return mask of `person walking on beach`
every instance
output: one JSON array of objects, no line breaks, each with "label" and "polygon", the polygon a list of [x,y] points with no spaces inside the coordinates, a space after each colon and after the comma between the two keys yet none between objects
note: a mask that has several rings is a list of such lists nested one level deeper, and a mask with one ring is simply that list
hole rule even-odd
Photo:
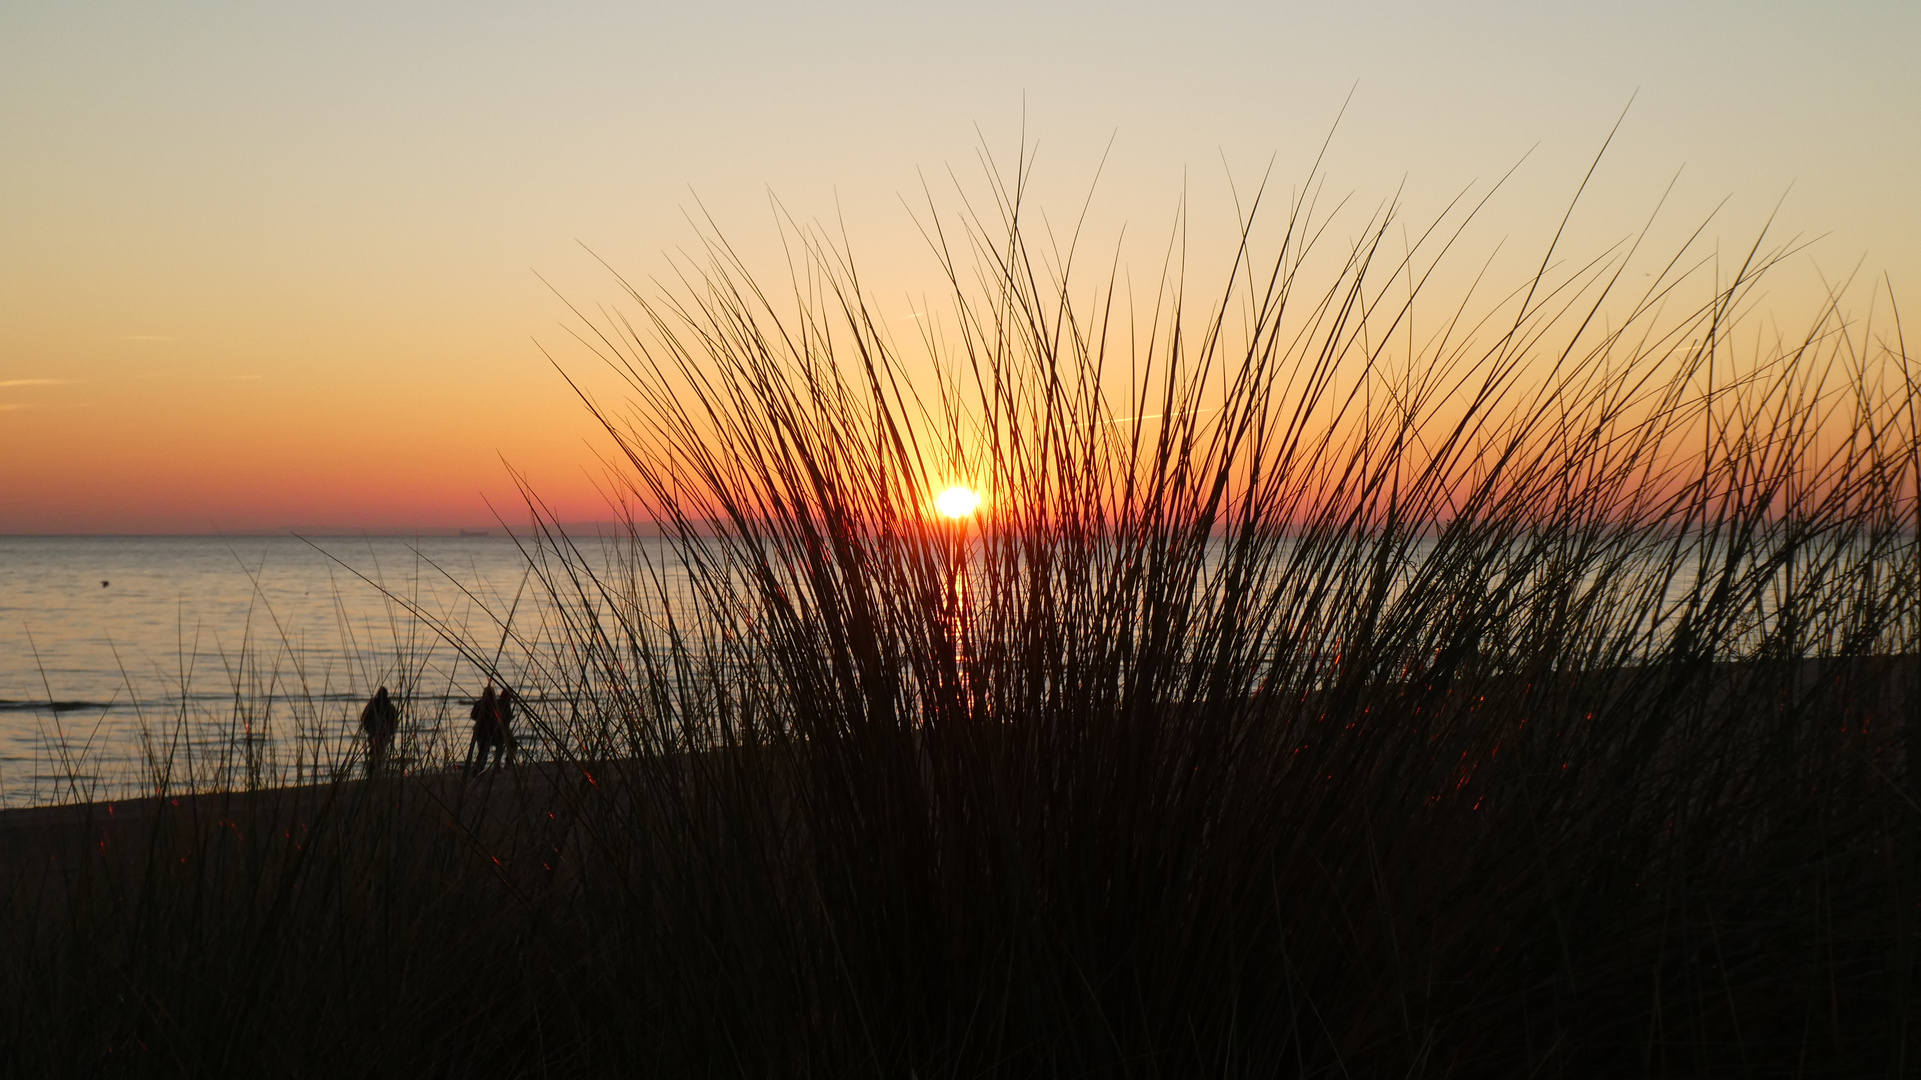
[{"label": "person walking on beach", "polygon": [[398,725],[398,710],[390,698],[387,688],[383,684],[364,706],[360,719],[360,724],[368,739],[367,771],[369,776],[374,775],[383,766]]},{"label": "person walking on beach", "polygon": [[513,730],[513,723],[515,707],[519,699],[516,693],[511,687],[503,685],[499,694],[496,705],[497,726],[496,731],[496,745],[501,757],[501,763],[512,765],[516,756],[517,742]]},{"label": "person walking on beach", "polygon": [[472,734],[463,773],[473,775],[486,770],[489,756],[500,746],[501,732],[500,701],[490,678],[482,695],[474,704],[470,713],[473,724]]}]

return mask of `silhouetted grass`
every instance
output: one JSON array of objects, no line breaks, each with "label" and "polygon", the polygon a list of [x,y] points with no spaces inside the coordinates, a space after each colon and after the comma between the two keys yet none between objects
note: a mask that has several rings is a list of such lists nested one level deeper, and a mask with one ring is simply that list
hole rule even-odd
[{"label": "silhouetted grass", "polygon": [[[632,536],[589,548],[537,519],[527,554],[545,593],[540,621],[475,632],[469,656],[492,665],[507,634],[531,764],[470,783],[437,773],[122,807],[78,809],[7,836],[6,1057],[15,1071],[311,1075],[1301,1075],[1305,1076],[1904,1075],[1915,1070],[1921,646],[1915,373],[1898,338],[1829,310],[1797,341],[1742,337],[1740,315],[1780,251],[1757,247],[1729,280],[1684,251],[1623,297],[1630,250],[1536,277],[1505,301],[1414,324],[1420,283],[1464,222],[1447,216],[1391,257],[1389,214],[1329,261],[1323,220],[1291,205],[1278,256],[1257,267],[1244,248],[1219,299],[1198,306],[1175,271],[1140,305],[1113,281],[1083,290],[1019,215],[1024,163],[986,218],[929,216],[924,227],[954,286],[947,321],[910,349],[891,339],[843,253],[801,229],[792,295],[766,294],[718,239],[675,294],[631,294],[633,316],[582,322],[582,339],[629,380],[630,408],[594,409],[622,449]],[[933,493],[957,478],[986,491],[988,510],[966,525],[933,520]]]}]

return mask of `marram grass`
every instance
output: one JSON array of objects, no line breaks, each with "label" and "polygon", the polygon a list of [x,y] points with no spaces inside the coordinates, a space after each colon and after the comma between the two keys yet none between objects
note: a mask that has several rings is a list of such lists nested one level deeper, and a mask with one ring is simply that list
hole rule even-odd
[{"label": "marram grass", "polygon": [[[1915,371],[1893,325],[1851,322],[1836,301],[1797,339],[1745,333],[1756,283],[1784,253],[1758,245],[1734,274],[1681,253],[1642,276],[1625,254],[1538,275],[1505,302],[1418,321],[1420,288],[1459,224],[1443,219],[1404,250],[1389,215],[1339,251],[1307,207],[1288,207],[1277,253],[1257,264],[1245,244],[1222,293],[1197,304],[1174,272],[1143,302],[1118,283],[1070,280],[1071,252],[1038,242],[1013,187],[986,218],[929,216],[925,230],[953,285],[943,324],[904,346],[892,338],[841,250],[795,229],[802,270],[773,294],[717,240],[677,293],[632,296],[628,315],[581,321],[582,339],[628,380],[628,407],[594,409],[618,444],[631,538],[588,548],[537,513],[528,558],[546,593],[540,622],[508,624],[526,764],[490,778],[379,776],[296,790],[170,797],[7,834],[0,998],[8,1075],[783,1076],[1902,1076],[1921,1068],[1916,902],[1921,896],[1921,583]],[[971,521],[938,518],[933,497],[955,479],[987,494]],[[489,630],[470,649],[482,663],[502,655]]]}]

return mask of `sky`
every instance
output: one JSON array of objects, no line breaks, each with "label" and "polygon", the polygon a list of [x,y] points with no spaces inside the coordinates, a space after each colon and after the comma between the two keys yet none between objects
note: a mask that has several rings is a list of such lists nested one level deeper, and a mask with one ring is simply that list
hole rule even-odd
[{"label": "sky", "polygon": [[911,208],[981,192],[979,154],[1034,156],[1035,204],[1064,221],[1087,203],[1097,236],[1165,236],[1183,199],[1195,237],[1231,237],[1234,191],[1299,184],[1330,135],[1323,182],[1369,208],[1399,195],[1412,218],[1521,164],[1482,220],[1488,240],[1539,251],[1617,119],[1621,122],[1569,229],[1573,246],[1603,247],[1636,228],[1667,193],[1663,221],[1708,225],[1708,242],[1744,249],[1762,227],[1810,242],[1769,302],[1806,307],[1833,280],[1885,281],[1897,299],[1921,290],[1921,3],[1883,2],[966,4],[250,3],[11,0],[0,22],[0,534],[442,530],[524,520],[518,474],[565,520],[606,519],[605,443],[556,365],[599,394],[618,395],[568,329],[623,295],[603,261],[639,284],[667,275],[708,219],[755,265],[774,265],[780,250],[772,202],[847,239],[874,294],[899,297],[902,318],[935,278]]}]

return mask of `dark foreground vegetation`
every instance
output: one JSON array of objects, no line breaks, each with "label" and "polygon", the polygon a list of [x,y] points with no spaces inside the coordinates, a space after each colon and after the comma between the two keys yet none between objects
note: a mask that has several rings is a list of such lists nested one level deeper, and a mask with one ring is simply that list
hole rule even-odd
[{"label": "dark foreground vegetation", "polygon": [[[1406,234],[1389,218],[1342,247],[1296,206],[1271,261],[1241,260],[1211,307],[1184,300],[1177,272],[1147,297],[1069,280],[1071,242],[1032,243],[1015,180],[991,216],[926,221],[954,284],[947,322],[904,346],[886,335],[842,254],[801,231],[792,293],[764,295],[721,243],[676,298],[633,297],[633,321],[582,322],[582,339],[629,378],[631,409],[596,411],[620,443],[636,531],[669,537],[589,552],[538,526],[527,550],[549,598],[539,630],[513,633],[529,761],[491,777],[386,776],[313,788],[33,811],[1,830],[0,1017],[5,1075],[544,1076],[1903,1076],[1921,1071],[1921,601],[1915,372],[1896,333],[1829,308],[1800,339],[1742,333],[1755,281],[1783,252],[1640,263],[1628,248],[1536,279],[1505,300],[1414,322],[1418,288],[1461,222]],[[954,479],[983,488],[989,508],[969,523],[934,520],[933,494]]]}]

